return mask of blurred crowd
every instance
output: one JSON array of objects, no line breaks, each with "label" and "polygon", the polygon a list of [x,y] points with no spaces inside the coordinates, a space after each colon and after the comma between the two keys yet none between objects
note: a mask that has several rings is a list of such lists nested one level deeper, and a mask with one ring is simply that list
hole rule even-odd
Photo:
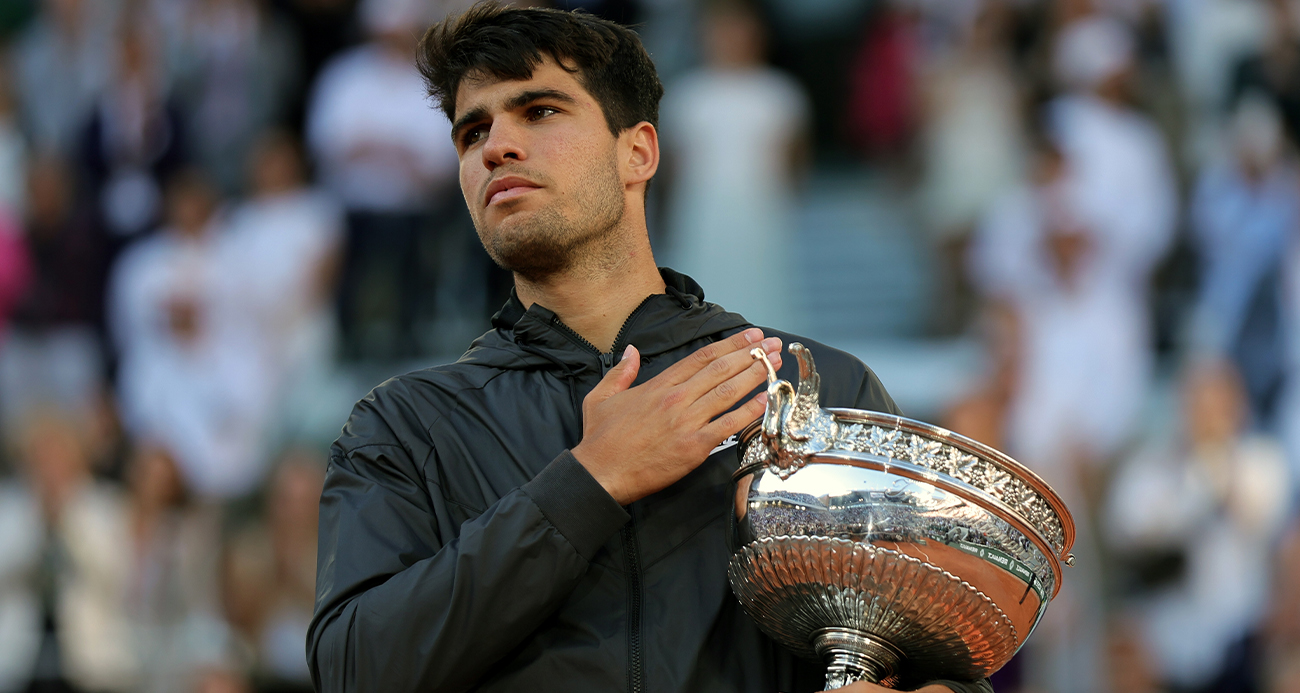
[{"label": "blurred crowd", "polygon": [[445,119],[429,105],[413,63],[417,37],[449,8],[414,0],[263,2],[259,0],[5,0],[0,17],[0,425],[5,474],[0,482],[0,691],[310,691],[303,646],[314,594],[317,509],[328,442],[301,421],[335,363],[412,359],[444,347],[431,334],[467,315],[485,324],[486,301],[498,298],[503,283],[473,251],[456,183],[456,158]]},{"label": "blurred crowd", "polygon": [[862,80],[900,86],[897,125],[859,117],[854,123],[913,193],[918,233],[927,233],[943,275],[935,330],[968,330],[986,343],[987,371],[943,415],[946,425],[1009,452],[1053,484],[1075,514],[1077,565],[1031,643],[996,683],[1013,690],[1090,691],[1300,691],[1296,484],[1300,463],[1300,372],[1296,372],[1300,318],[1300,186],[1296,156],[1300,118],[1300,6],[1288,0],[1090,0],[1038,4],[991,1],[967,3],[969,14],[904,3],[880,9],[897,45],[893,63],[879,55],[861,62]]},{"label": "blurred crowd", "polygon": [[[913,413],[1005,450],[1043,476],[1066,499],[1078,526],[1077,565],[1029,645],[994,681],[999,692],[1300,691],[1300,270],[1300,2],[1286,0],[555,0],[637,26],[668,87],[662,110],[663,167],[651,191],[650,226],[659,260],[697,278],[711,299],[763,325],[799,326],[804,303],[791,261],[812,178],[866,181],[899,208],[935,271],[924,338],[978,340],[986,363],[942,411]],[[303,644],[314,591],[316,511],[330,437],[302,421],[338,368],[427,362],[463,348],[509,292],[509,281],[478,248],[460,196],[448,122],[428,101],[413,63],[416,39],[426,25],[469,4],[462,0],[5,0],[0,5],[0,692],[309,691]]]}]

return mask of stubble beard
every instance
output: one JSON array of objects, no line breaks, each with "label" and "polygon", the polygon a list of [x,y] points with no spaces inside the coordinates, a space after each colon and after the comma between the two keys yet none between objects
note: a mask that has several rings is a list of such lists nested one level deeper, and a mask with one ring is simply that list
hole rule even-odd
[{"label": "stubble beard", "polygon": [[608,261],[610,243],[625,214],[622,185],[614,162],[610,160],[605,170],[587,177],[580,185],[583,193],[577,196],[579,219],[568,218],[553,204],[534,211],[529,218],[518,220],[507,218],[503,224],[513,226],[507,231],[501,228],[486,234],[482,219],[475,219],[478,233],[488,254],[497,265],[530,283],[540,283],[552,277],[603,264]]}]

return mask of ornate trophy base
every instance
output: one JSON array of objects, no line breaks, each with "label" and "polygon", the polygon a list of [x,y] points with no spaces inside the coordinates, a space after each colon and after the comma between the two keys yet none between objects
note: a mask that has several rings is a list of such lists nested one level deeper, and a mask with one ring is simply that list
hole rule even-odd
[{"label": "ornate trophy base", "polygon": [[866,681],[888,685],[896,680],[895,674],[898,670],[904,654],[889,643],[857,630],[845,628],[825,628],[813,634],[813,646],[827,664],[826,684],[824,690],[834,690],[858,681]]},{"label": "ornate trophy base", "polygon": [[764,538],[747,545],[733,555],[729,571],[733,589],[743,606],[763,630],[808,659],[820,658],[828,664],[827,691],[863,679],[887,686],[921,682],[934,672],[944,672],[944,678],[983,679],[1021,643],[1012,621],[985,595],[941,568],[899,552],[863,542],[827,537],[786,536]]}]

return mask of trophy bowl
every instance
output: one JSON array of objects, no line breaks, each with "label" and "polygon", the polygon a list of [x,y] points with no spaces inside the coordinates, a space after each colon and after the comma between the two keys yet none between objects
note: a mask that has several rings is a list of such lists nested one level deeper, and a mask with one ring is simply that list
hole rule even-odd
[{"label": "trophy bowl", "polygon": [[[852,409],[822,409],[818,403],[819,377],[808,349],[796,343],[788,347],[801,366],[798,390],[778,378],[770,365],[766,415],[740,433],[741,464],[735,475],[733,551],[728,572],[734,594],[762,630],[795,653],[827,664],[827,691],[861,680],[905,688],[936,679],[977,680],[999,670],[1025,642],[1060,587],[1062,563],[1072,564],[1073,520],[1060,498],[1042,479],[1009,457],[985,445],[938,427],[890,414]],[[767,361],[760,348],[753,357]]]}]

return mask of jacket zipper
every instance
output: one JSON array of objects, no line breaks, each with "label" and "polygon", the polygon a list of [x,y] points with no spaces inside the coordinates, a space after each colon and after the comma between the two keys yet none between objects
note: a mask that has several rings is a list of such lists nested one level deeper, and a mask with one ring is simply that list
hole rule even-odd
[{"label": "jacket zipper", "polygon": [[641,313],[653,296],[647,297],[628,315],[616,336],[611,349],[610,356],[620,355],[620,346],[627,347],[623,343],[630,325],[636,316]]},{"label": "jacket zipper", "polygon": [[[630,511],[631,518],[622,531],[627,565],[629,598],[628,609],[628,625],[629,693],[643,693],[645,689],[642,635],[642,597],[641,570],[639,558],[639,544],[637,539],[635,513]],[[602,355],[602,374],[614,365],[625,347],[623,343],[630,325],[646,306],[652,297],[647,297],[629,314],[618,332],[608,355]]]},{"label": "jacket zipper", "polygon": [[616,336],[610,352],[606,353],[602,352],[584,337],[558,319],[553,321],[553,326],[580,346],[590,351],[599,358],[602,369],[602,376],[617,363],[617,359],[620,355],[621,347],[626,347],[622,342],[626,336],[627,330],[634,319],[646,306],[653,295],[645,298],[629,315],[625,320]]},{"label": "jacket zipper", "polygon": [[[645,693],[641,618],[642,614],[642,590],[638,543],[635,530],[635,512],[621,531],[628,582],[627,610],[628,614],[628,693]],[[610,352],[604,353],[575,331],[557,318],[552,325],[577,344],[593,353],[599,358],[602,376],[615,365],[629,327],[633,321],[643,310],[653,296],[648,296],[628,315],[616,336]]]},{"label": "jacket zipper", "polygon": [[639,556],[639,548],[635,528],[635,514],[622,531],[622,535],[628,579],[628,689],[630,693],[643,693],[645,689],[641,631],[642,592]]}]

